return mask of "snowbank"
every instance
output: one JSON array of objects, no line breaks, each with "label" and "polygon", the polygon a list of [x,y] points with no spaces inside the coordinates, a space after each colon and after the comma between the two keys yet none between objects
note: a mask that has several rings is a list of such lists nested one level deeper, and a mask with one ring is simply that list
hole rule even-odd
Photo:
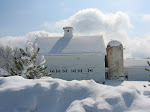
[{"label": "snowbank", "polygon": [[125,111],[128,112],[132,111],[137,112],[150,112],[150,86],[148,86],[149,82],[117,82],[110,81],[106,82],[106,85],[99,84],[91,80],[75,81],[77,80],[71,81],[67,81],[59,79],[47,78],[38,79],[34,80],[27,79],[17,76],[11,76],[13,77],[0,78],[0,112],[66,112],[121,112]]}]

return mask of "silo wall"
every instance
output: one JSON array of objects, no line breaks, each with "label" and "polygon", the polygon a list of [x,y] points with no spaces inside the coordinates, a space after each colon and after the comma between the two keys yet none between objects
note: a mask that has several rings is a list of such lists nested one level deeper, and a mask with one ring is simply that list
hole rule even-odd
[{"label": "silo wall", "polygon": [[119,79],[124,80],[124,68],[123,53],[123,47],[122,45],[116,46],[109,46],[108,44],[107,49],[107,59],[108,63],[109,73],[108,77],[111,79]]}]

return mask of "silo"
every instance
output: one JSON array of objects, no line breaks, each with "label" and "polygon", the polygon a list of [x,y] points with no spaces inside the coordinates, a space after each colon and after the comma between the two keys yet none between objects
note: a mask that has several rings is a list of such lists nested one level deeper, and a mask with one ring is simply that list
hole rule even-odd
[{"label": "silo", "polygon": [[107,59],[109,71],[109,73],[108,77],[111,79],[115,79],[124,80],[124,68],[123,53],[123,44],[122,46],[121,42],[114,40],[112,41],[110,41],[107,46]]}]

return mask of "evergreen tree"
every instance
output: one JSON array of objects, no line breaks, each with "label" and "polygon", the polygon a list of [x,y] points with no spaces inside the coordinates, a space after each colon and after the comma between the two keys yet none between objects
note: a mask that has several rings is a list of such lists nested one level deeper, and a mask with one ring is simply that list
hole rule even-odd
[{"label": "evergreen tree", "polygon": [[[147,62],[150,67],[150,62],[148,60]],[[145,68],[145,70],[150,71],[150,69]]]},{"label": "evergreen tree", "polygon": [[[150,69],[145,68],[146,71],[150,71]],[[148,60],[147,62],[150,67],[150,62]],[[149,74],[149,76],[150,76],[150,75]],[[149,81],[150,83],[150,80]]]},{"label": "evergreen tree", "polygon": [[33,42],[28,41],[26,45],[26,50],[24,50],[20,48],[20,50],[21,56],[19,57],[15,57],[14,60],[15,66],[17,70],[11,69],[11,75],[16,75],[23,76],[25,78],[29,79],[33,79],[37,78],[38,79],[42,77],[43,76],[48,76],[52,75],[50,73],[46,73],[45,70],[48,67],[43,65],[46,61],[44,58],[44,56],[41,56],[40,60],[39,58],[39,63],[37,63],[37,56],[40,49],[40,48],[37,47],[37,45],[32,43]]}]

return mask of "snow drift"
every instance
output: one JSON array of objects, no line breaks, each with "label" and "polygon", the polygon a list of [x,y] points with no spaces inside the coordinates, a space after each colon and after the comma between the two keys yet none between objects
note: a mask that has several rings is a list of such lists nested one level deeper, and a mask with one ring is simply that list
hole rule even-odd
[{"label": "snow drift", "polygon": [[[56,79],[45,77],[41,79],[25,79],[21,77],[17,76],[11,76],[13,77],[0,78],[0,112],[66,112],[121,112],[125,111],[128,112],[132,111],[141,112],[150,112],[150,86],[148,86],[148,82],[143,82],[139,83],[135,82],[120,82],[118,83],[106,82],[107,85],[98,84],[92,80],[85,80],[79,81],[75,80],[71,81],[67,81],[59,79]],[[146,87],[143,86],[145,83]]]}]

